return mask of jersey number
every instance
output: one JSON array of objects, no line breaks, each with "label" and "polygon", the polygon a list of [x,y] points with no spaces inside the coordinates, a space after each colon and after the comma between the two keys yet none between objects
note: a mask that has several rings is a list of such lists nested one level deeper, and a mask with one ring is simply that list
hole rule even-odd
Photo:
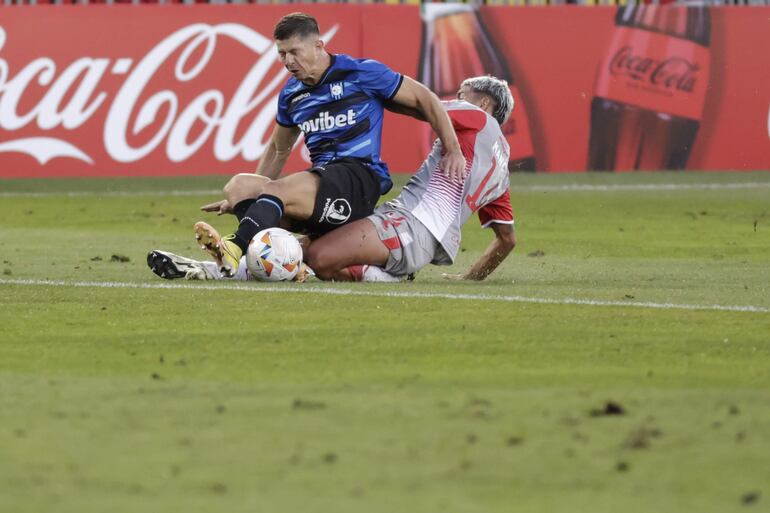
[{"label": "jersey number", "polygon": [[466,203],[472,212],[475,212],[479,207],[478,201],[485,187],[496,169],[497,163],[496,159],[492,159],[492,164],[489,170],[481,182],[478,187],[474,192],[469,194],[466,198]]}]

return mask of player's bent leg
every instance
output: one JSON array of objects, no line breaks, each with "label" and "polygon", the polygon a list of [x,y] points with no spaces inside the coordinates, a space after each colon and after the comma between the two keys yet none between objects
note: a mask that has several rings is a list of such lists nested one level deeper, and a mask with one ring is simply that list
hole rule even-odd
[{"label": "player's bent leg", "polygon": [[351,274],[347,267],[358,265],[374,265],[382,267],[388,262],[389,250],[380,239],[372,221],[366,218],[341,227],[328,233],[311,244],[306,254],[306,260],[318,277],[323,280],[354,281],[356,277]]},{"label": "player's bent leg", "polygon": [[234,212],[240,221],[236,232],[222,238],[216,230],[205,222],[200,222],[195,225],[196,238],[204,249],[217,261],[224,276],[232,277],[238,272],[240,259],[247,251],[249,243],[257,233],[265,229],[281,226],[285,208],[284,199],[289,206],[289,210],[297,218],[309,217],[312,213],[320,177],[310,173],[299,173],[275,181],[263,180],[262,193],[253,201],[243,201],[234,207]]},{"label": "player's bent leg", "polygon": [[320,185],[320,178],[317,174],[309,172],[300,172],[264,183],[261,193],[279,198],[283,204],[283,214],[291,218],[302,221],[309,219],[313,212]]},{"label": "player's bent leg", "polygon": [[225,198],[231,206],[235,215],[239,220],[242,219],[248,209],[256,200],[262,192],[265,184],[271,180],[264,176],[248,173],[240,173],[232,177],[224,187],[223,191]]},{"label": "player's bent leg", "polygon": [[[232,242],[240,251],[239,256],[245,253],[252,238],[259,232],[266,229],[280,226],[285,215],[301,221],[309,218],[313,211],[320,181],[320,177],[310,173],[298,173],[281,179],[267,182],[264,185],[262,194],[240,215],[236,212],[239,217],[239,225],[237,231],[223,240]],[[236,264],[233,270],[238,269]]]}]

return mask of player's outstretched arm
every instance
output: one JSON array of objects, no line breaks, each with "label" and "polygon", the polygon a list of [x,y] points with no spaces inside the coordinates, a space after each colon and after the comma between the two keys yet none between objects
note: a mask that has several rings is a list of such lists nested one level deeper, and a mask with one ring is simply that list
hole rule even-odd
[{"label": "player's outstretched arm", "polygon": [[271,135],[270,141],[259,163],[256,173],[257,174],[273,179],[279,176],[300,134],[299,127],[287,127],[277,124],[276,125]]},{"label": "player's outstretched arm", "polygon": [[395,103],[392,100],[384,103],[384,107],[388,110],[395,113],[404,115],[412,117],[417,119],[421,121],[428,121],[422,113],[422,112],[414,108],[410,108],[400,104]]},{"label": "player's outstretched arm", "polygon": [[473,266],[465,273],[459,276],[460,279],[473,280],[483,280],[493,272],[505,259],[514,248],[516,243],[513,225],[505,224],[495,223],[490,225],[495,233],[495,238],[487,248],[485,252]]},{"label": "player's outstretched arm", "polygon": [[[445,150],[440,163],[441,168],[446,175],[455,181],[461,181],[465,174],[465,160],[458,140],[449,117],[436,95],[422,84],[404,75],[403,83],[393,98],[392,102],[405,108],[407,113],[411,109],[418,111],[430,124],[440,139]],[[390,110],[397,110],[396,106]]]}]

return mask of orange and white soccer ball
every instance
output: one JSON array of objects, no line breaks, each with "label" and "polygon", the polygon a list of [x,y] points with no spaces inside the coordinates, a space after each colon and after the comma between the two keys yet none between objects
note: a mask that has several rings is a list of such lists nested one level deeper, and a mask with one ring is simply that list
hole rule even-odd
[{"label": "orange and white soccer ball", "polygon": [[302,246],[292,233],[280,228],[268,228],[257,233],[249,244],[246,259],[248,270],[254,278],[260,281],[290,281],[298,274],[303,258]]}]

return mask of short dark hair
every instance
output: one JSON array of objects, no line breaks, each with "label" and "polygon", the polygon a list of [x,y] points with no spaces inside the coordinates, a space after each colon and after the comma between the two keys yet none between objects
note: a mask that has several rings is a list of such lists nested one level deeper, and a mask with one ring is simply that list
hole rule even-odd
[{"label": "short dark hair", "polygon": [[276,25],[274,31],[274,40],[285,40],[295,36],[305,37],[309,35],[320,35],[320,31],[316,19],[310,15],[300,12],[296,12],[283,16]]}]

